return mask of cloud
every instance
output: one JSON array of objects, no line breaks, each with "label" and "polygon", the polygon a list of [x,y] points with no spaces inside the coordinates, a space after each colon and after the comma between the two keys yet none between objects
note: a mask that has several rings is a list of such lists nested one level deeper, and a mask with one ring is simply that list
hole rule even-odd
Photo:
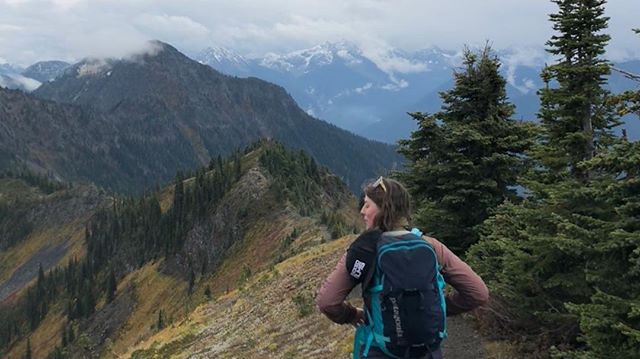
[{"label": "cloud", "polygon": [[23,89],[28,92],[34,91],[42,84],[38,81],[18,74],[8,74],[6,75],[0,75],[0,87],[15,89]]},{"label": "cloud", "polygon": [[22,30],[24,29],[20,26],[13,25],[9,24],[0,24],[0,33],[14,33]]},{"label": "cloud", "polygon": [[354,89],[355,92],[359,94],[364,94],[367,90],[371,89],[373,85],[371,84],[373,83],[369,82],[365,84],[366,85]]},{"label": "cloud", "polygon": [[424,63],[414,62],[410,60],[385,51],[376,51],[370,52],[368,51],[364,53],[382,70],[390,74],[397,73],[404,74],[424,72],[428,71],[428,66]]},{"label": "cloud", "polygon": [[537,87],[532,79],[525,78],[521,79],[519,84],[516,75],[516,70],[521,66],[532,67],[534,68],[541,67],[546,63],[550,64],[554,62],[554,60],[550,54],[544,51],[544,49],[532,47],[513,47],[506,53],[501,54],[500,59],[502,65],[505,69],[505,78],[507,82],[523,94],[526,94],[533,90],[537,90]]},{"label": "cloud", "polygon": [[[114,53],[120,56],[146,40],[157,39],[170,43],[183,51],[198,51],[208,46],[217,45],[235,49],[244,54],[261,56],[270,51],[277,52],[307,48],[324,42],[349,41],[376,55],[376,62],[388,71],[400,73],[424,70],[420,65],[383,55],[386,48],[399,48],[409,51],[435,46],[445,49],[460,49],[463,45],[480,46],[488,40],[498,49],[514,46],[542,48],[554,31],[547,15],[558,10],[552,1],[474,0],[399,0],[393,1],[371,0],[307,0],[303,1],[269,0],[204,1],[144,0],[127,1],[111,0],[92,1],[84,0],[0,0],[0,55],[10,62],[27,65],[39,60],[56,59],[73,60],[89,55]],[[607,52],[613,57],[621,58],[640,55],[640,40],[629,29],[639,26],[636,14],[640,13],[640,0],[617,0],[606,3],[607,15],[611,17],[607,31],[613,36]],[[5,31],[13,31],[10,37]]]},{"label": "cloud", "polygon": [[394,76],[390,74],[389,78],[391,82],[383,86],[380,87],[383,89],[389,91],[397,91],[401,89],[405,88],[409,86],[409,84],[406,80],[402,79],[398,79]]},{"label": "cloud", "polygon": [[149,33],[160,34],[178,37],[183,36],[195,36],[197,37],[206,36],[210,33],[207,27],[185,16],[175,16],[164,14],[159,15],[153,14],[142,14],[136,18],[135,22],[138,27]]},{"label": "cloud", "polygon": [[59,10],[63,10],[65,11],[73,8],[77,6],[83,2],[83,0],[51,0],[51,1],[55,7],[56,6]]}]

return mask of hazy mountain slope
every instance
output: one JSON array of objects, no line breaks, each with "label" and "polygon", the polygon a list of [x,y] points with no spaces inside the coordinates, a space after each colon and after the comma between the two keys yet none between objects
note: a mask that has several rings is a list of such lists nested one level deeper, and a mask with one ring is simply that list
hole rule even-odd
[{"label": "hazy mountain slope", "polygon": [[[129,60],[99,62],[86,60],[66,70],[64,75],[40,87],[35,93],[39,97],[95,109],[107,115],[111,124],[122,131],[118,143],[128,148],[125,159],[145,165],[155,161],[164,164],[163,171],[149,169],[141,175],[133,165],[128,170],[133,178],[129,179],[133,188],[139,189],[153,180],[164,182],[179,168],[191,168],[207,163],[210,158],[243,147],[260,138],[275,138],[291,147],[305,150],[320,162],[345,179],[353,189],[359,188],[363,181],[398,165],[402,160],[391,146],[364,139],[306,114],[281,87],[254,78],[240,79],[223,75],[186,57],[167,44],[154,41],[155,51]],[[141,151],[144,155],[131,158]]]},{"label": "hazy mountain slope", "polygon": [[36,80],[42,83],[50,81],[56,78],[62,74],[66,68],[67,68],[72,64],[62,61],[57,61],[53,60],[51,61],[41,61],[31,65],[22,71],[22,75]]},{"label": "hazy mountain slope", "polygon": [[9,299],[37,277],[40,265],[44,271],[60,265],[73,256],[81,256],[83,252],[83,241],[85,224],[97,210],[108,205],[107,197],[99,192],[95,187],[81,185],[70,188],[60,188],[49,194],[36,186],[26,183],[23,179],[0,177],[0,224],[3,234],[0,238],[0,303]]},{"label": "hazy mountain slope", "polygon": [[163,162],[153,161],[145,162],[141,160],[153,152],[154,148],[151,144],[137,151],[123,137],[125,132],[118,128],[106,115],[75,106],[61,104],[34,98],[19,91],[0,89],[0,170],[26,167],[39,173],[51,173],[54,177],[66,181],[91,181],[103,186],[121,190],[131,190],[132,183],[136,183],[140,187],[159,182],[158,178],[152,178],[151,174],[170,176],[175,175],[175,170],[167,171],[166,167],[177,167],[180,161],[169,155],[163,158]]}]

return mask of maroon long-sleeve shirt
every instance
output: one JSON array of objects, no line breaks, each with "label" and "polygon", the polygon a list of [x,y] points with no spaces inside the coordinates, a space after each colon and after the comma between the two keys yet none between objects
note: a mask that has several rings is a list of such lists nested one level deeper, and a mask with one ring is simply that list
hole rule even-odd
[{"label": "maroon long-sleeve shirt", "polygon": [[[447,310],[447,314],[452,315],[468,311],[487,302],[489,298],[489,291],[482,279],[464,262],[443,244],[435,239],[424,236],[423,238],[429,242],[435,250],[438,261],[442,268],[442,274],[447,284],[452,286],[455,290],[445,296]],[[356,308],[344,300],[357,284],[351,279],[346,267],[346,252],[340,259],[333,271],[324,281],[316,297],[316,303],[320,311],[333,321],[339,324],[350,323],[356,314]],[[384,233],[391,235],[400,235],[408,232],[404,230]]]}]

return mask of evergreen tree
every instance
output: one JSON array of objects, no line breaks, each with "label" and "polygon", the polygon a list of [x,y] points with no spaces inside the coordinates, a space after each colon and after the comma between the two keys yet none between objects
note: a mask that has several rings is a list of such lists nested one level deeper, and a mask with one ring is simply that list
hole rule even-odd
[{"label": "evergreen tree", "polygon": [[106,297],[107,303],[108,303],[112,302],[115,297],[115,293],[117,288],[117,283],[113,269],[111,269],[107,280],[106,291]]},{"label": "evergreen tree", "polygon": [[542,149],[541,158],[546,166],[555,171],[561,172],[567,170],[574,176],[584,180],[589,176],[578,168],[577,164],[594,156],[598,142],[608,144],[611,136],[609,129],[619,123],[605,100],[609,92],[603,88],[604,77],[610,73],[610,64],[602,58],[610,35],[600,33],[607,25],[608,18],[603,16],[605,0],[551,0],[559,6],[559,13],[550,15],[554,30],[558,31],[547,43],[549,53],[560,56],[559,62],[545,68],[542,76],[547,85],[540,93],[541,106],[540,117],[545,127],[545,145]]},{"label": "evergreen tree", "polygon": [[159,309],[158,315],[157,326],[157,330],[161,330],[163,329],[165,324],[164,323],[164,318],[162,308],[160,311]]},{"label": "evergreen tree", "polygon": [[75,340],[75,332],[72,325],[70,324],[68,327],[68,332],[67,336],[68,340],[69,343],[73,343]]},{"label": "evergreen tree", "polygon": [[417,204],[416,221],[425,231],[433,234],[455,251],[462,252],[471,244],[477,241],[475,227],[488,217],[491,210],[507,199],[516,200],[515,186],[517,177],[524,169],[523,152],[530,144],[531,126],[512,120],[513,106],[507,101],[505,88],[506,82],[499,72],[500,63],[487,46],[477,54],[465,49],[463,71],[455,73],[455,85],[453,89],[442,93],[443,107],[441,111],[432,115],[417,113],[410,114],[418,123],[418,130],[414,131],[409,140],[400,141],[400,151],[409,160],[408,171],[398,175],[408,187]]},{"label": "evergreen tree", "polygon": [[529,155],[536,163],[523,182],[528,197],[521,204],[505,203],[482,227],[483,239],[469,251],[470,263],[490,285],[494,300],[508,304],[510,311],[495,318],[498,323],[517,333],[520,338],[537,339],[543,350],[555,344],[565,349],[579,347],[578,339],[588,345],[584,350],[557,353],[559,357],[606,357],[627,358],[638,357],[640,345],[640,322],[637,318],[639,289],[638,255],[640,241],[638,235],[638,192],[637,170],[640,165],[640,146],[612,136],[609,130],[619,122],[603,88],[603,76],[608,73],[608,64],[601,59],[608,36],[599,32],[606,28],[607,19],[604,15],[604,1],[578,0],[553,0],[559,6],[559,13],[550,16],[559,34],[551,38],[549,52],[562,56],[557,63],[544,69],[542,75],[548,85],[540,91],[543,130],[539,143]]},{"label": "evergreen tree", "polygon": [[[584,164],[588,170],[599,175],[592,182],[603,208],[607,209],[606,226],[608,231],[590,246],[586,256],[585,270],[587,279],[595,291],[588,302],[567,304],[569,311],[577,315],[581,331],[581,340],[588,345],[586,350],[571,353],[577,357],[601,357],[634,358],[640,357],[640,317],[636,314],[640,312],[640,141],[629,141],[624,134],[620,143],[603,150],[592,160]],[[640,118],[640,91],[629,91],[614,97],[612,102],[618,105],[619,114],[635,113]]]},{"label": "evergreen tree", "polygon": [[68,343],[67,330],[64,326],[61,332],[61,345],[62,347],[66,347],[67,346],[69,342]]},{"label": "evergreen tree", "polygon": [[30,338],[27,339],[27,344],[25,353],[24,358],[27,359],[32,359],[32,350],[30,340]]},{"label": "evergreen tree", "polygon": [[190,268],[189,280],[188,289],[188,293],[189,295],[192,294],[195,283],[195,274],[192,268]]},{"label": "evergreen tree", "polygon": [[601,235],[594,238],[587,248],[584,269],[587,282],[594,290],[588,301],[567,303],[567,307],[570,313],[577,315],[581,331],[580,339],[588,345],[587,350],[576,354],[593,357],[639,358],[640,352],[640,306],[640,142],[630,142],[624,141],[584,164],[598,176],[592,180],[593,191],[599,203],[602,221],[598,226],[603,229]]}]

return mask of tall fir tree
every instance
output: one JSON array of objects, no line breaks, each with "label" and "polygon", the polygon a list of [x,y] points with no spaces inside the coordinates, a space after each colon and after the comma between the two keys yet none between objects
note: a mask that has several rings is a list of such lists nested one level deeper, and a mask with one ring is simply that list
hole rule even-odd
[{"label": "tall fir tree", "polygon": [[[624,133],[622,140],[598,154],[594,159],[584,164],[590,171],[600,174],[593,182],[593,187],[598,189],[597,194],[601,197],[602,207],[609,209],[606,223],[608,232],[596,240],[587,253],[585,269],[587,279],[595,291],[588,303],[572,303],[567,305],[570,312],[577,315],[581,331],[580,340],[586,344],[585,349],[571,353],[570,357],[601,357],[634,358],[640,357],[640,314],[640,141],[629,141]],[[618,106],[619,115],[634,113],[640,120],[640,91],[628,91],[613,98],[612,102]]]},{"label": "tall fir tree", "polygon": [[465,48],[463,70],[454,74],[455,88],[440,94],[443,101],[442,110],[432,115],[421,113],[410,114],[418,123],[418,130],[413,132],[410,139],[400,141],[400,151],[409,161],[408,170],[397,175],[408,187],[417,204],[416,221],[424,230],[436,236],[456,252],[463,252],[478,239],[475,227],[487,218],[491,210],[507,199],[516,200],[515,187],[518,175],[526,168],[522,153],[531,143],[533,125],[513,121],[514,106],[508,102],[505,89],[506,81],[499,73],[500,64],[488,45],[477,54]]},{"label": "tall fir tree", "polygon": [[32,359],[32,349],[30,339],[31,338],[27,338],[26,350],[25,351],[24,359]]},{"label": "tall fir tree", "polygon": [[106,299],[107,303],[108,303],[112,302],[115,297],[115,295],[117,288],[117,282],[115,276],[114,270],[110,269],[109,275],[107,279],[106,288]]},{"label": "tall fir tree", "polygon": [[605,76],[610,73],[610,64],[602,56],[610,36],[600,32],[607,27],[608,17],[603,16],[605,0],[551,0],[559,7],[558,14],[550,14],[550,19],[556,32],[547,43],[549,53],[560,57],[558,62],[544,69],[542,77],[547,85],[540,92],[541,109],[539,115],[545,129],[544,136],[544,146],[540,158],[549,169],[558,172],[569,171],[573,176],[585,181],[589,172],[581,171],[577,164],[582,161],[591,159],[596,153],[598,143],[605,145],[610,144],[612,127],[620,124],[607,102],[608,91],[602,86],[605,82]]}]

